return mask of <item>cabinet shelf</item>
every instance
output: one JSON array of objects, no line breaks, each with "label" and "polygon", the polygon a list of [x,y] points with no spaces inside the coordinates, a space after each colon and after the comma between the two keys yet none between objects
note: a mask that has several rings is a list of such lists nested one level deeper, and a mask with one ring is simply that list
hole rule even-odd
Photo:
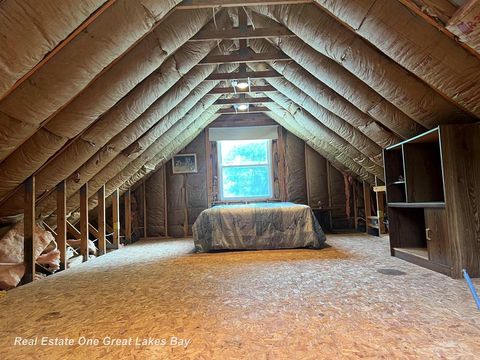
[{"label": "cabinet shelf", "polygon": [[445,203],[443,202],[435,202],[415,203],[405,203],[399,202],[397,203],[388,203],[389,208],[390,207],[403,208],[445,208]]}]

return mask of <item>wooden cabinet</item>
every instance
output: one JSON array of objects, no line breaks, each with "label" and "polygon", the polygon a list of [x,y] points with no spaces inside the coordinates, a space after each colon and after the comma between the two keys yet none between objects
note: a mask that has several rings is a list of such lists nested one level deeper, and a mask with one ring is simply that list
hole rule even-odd
[{"label": "wooden cabinet", "polygon": [[390,243],[392,255],[456,278],[461,277],[463,267],[474,277],[480,277],[480,124],[460,124],[456,125],[443,125],[416,137],[390,147],[384,150],[384,159],[387,199],[390,227]]}]

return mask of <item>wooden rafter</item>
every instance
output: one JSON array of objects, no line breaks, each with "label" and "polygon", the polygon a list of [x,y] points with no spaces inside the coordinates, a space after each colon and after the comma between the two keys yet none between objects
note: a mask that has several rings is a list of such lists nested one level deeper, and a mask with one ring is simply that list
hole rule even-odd
[{"label": "wooden rafter", "polygon": [[201,41],[224,40],[253,39],[261,38],[284,37],[291,37],[296,36],[291,31],[284,27],[280,26],[268,28],[258,28],[254,29],[250,28],[243,32],[241,29],[222,30],[214,31],[208,31],[204,30],[199,32],[188,41],[195,42]]},{"label": "wooden rafter", "polygon": [[245,6],[268,5],[296,4],[310,3],[313,1],[309,0],[262,0],[264,1],[256,0],[184,0],[178,5],[177,5],[176,9],[184,10],[193,9],[207,8],[222,7],[238,7]]},{"label": "wooden rafter", "polygon": [[273,86],[269,85],[266,85],[262,86],[250,86],[250,88],[244,89],[237,89],[232,86],[233,87],[221,87],[215,88],[208,92],[208,94],[230,94],[245,93],[266,92],[275,92],[277,91]]},{"label": "wooden rafter", "polygon": [[214,105],[224,105],[243,104],[247,104],[266,103],[270,103],[274,101],[268,97],[259,97],[257,98],[235,98],[223,99],[219,99],[215,101]]},{"label": "wooden rafter", "polygon": [[244,63],[255,62],[274,61],[278,61],[291,60],[289,56],[284,53],[280,51],[264,53],[255,53],[241,54],[219,55],[209,55],[200,61],[199,65],[206,65],[232,63]]},{"label": "wooden rafter", "polygon": [[41,68],[56,54],[73,40],[81,33],[104,12],[118,0],[110,0],[105,3],[99,8],[68,36],[62,41],[52,50],[36,65],[19,79],[15,83],[1,98],[0,96],[0,101],[7,97],[9,95],[25,81],[35,73]]}]

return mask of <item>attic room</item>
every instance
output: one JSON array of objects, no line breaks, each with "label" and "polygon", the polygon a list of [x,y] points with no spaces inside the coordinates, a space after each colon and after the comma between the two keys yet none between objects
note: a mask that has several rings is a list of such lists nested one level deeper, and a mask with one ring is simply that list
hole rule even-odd
[{"label": "attic room", "polygon": [[480,351],[480,0],[0,0],[0,339],[2,359],[159,359],[431,359],[477,359]]}]

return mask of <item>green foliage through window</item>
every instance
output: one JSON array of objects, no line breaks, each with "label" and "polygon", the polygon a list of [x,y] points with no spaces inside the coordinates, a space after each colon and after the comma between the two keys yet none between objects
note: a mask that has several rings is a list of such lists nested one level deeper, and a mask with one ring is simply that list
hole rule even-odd
[{"label": "green foliage through window", "polygon": [[221,141],[219,144],[219,157],[221,182],[220,180],[222,199],[266,198],[271,197],[271,177],[270,148],[271,144],[270,140],[236,140],[232,141]]}]

